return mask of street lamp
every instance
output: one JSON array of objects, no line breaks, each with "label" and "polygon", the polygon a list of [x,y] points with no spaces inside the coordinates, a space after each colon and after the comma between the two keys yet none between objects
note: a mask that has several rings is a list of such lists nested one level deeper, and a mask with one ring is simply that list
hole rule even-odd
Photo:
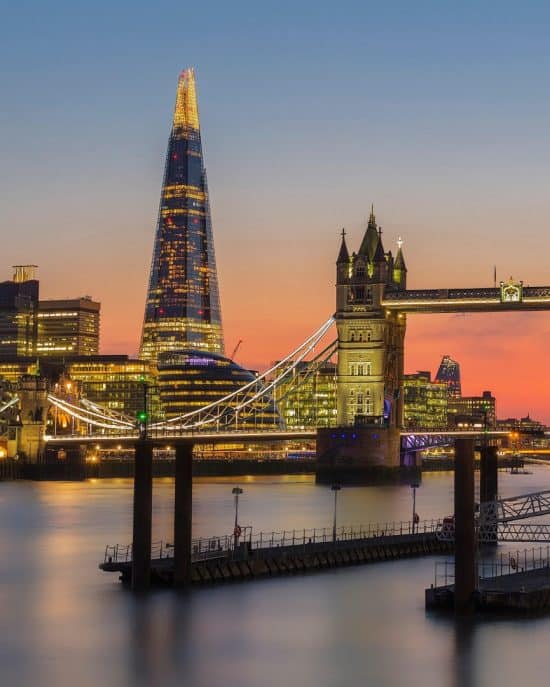
[{"label": "street lamp", "polygon": [[413,491],[413,495],[412,518],[412,532],[414,535],[415,531],[416,525],[419,521],[419,517],[416,511],[416,489],[421,485],[417,482],[412,482],[410,485]]},{"label": "street lamp", "polygon": [[235,509],[234,532],[234,550],[236,551],[238,544],[239,537],[241,533],[241,529],[238,523],[238,507],[239,495],[243,494],[243,490],[239,487],[235,487],[232,489],[232,493],[235,497]]},{"label": "street lamp", "polygon": [[342,487],[338,484],[331,485],[331,489],[334,493],[334,502],[333,525],[333,543],[336,543],[336,533],[337,511],[337,496],[338,492]]}]

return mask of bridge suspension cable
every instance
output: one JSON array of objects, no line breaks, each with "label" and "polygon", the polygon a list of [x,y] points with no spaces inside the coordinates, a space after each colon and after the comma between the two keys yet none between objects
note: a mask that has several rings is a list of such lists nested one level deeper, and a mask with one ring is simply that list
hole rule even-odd
[{"label": "bridge suspension cable", "polygon": [[[199,409],[159,422],[151,423],[150,430],[172,429],[185,430],[193,429],[222,420],[226,423],[231,416],[238,419],[238,413],[256,403],[259,399],[264,398],[266,404],[272,402],[271,391],[286,377],[308,356],[327,333],[333,323],[332,316],[299,346],[281,360],[250,382],[227,395]],[[271,377],[274,373],[278,373],[275,378],[266,385],[261,383]]]},{"label": "bridge suspension cable", "polygon": [[82,408],[59,398],[49,393],[47,398],[50,403],[67,414],[88,424],[106,429],[127,430],[135,427],[133,422],[122,420],[116,420],[104,414]]}]

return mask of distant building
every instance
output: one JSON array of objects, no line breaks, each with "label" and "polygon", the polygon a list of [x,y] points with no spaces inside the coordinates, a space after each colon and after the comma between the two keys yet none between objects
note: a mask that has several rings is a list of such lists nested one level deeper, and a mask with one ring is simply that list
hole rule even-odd
[{"label": "distant building", "polygon": [[[198,410],[203,407],[235,392],[256,378],[254,373],[241,367],[226,357],[217,354],[198,351],[187,350],[181,351],[165,352],[159,355],[157,363],[160,400],[166,417],[171,418]],[[236,416],[230,409],[254,397],[257,388],[246,391],[224,404],[221,415],[213,414],[214,421],[208,424],[213,430],[226,427],[245,429],[280,426],[280,417],[271,399],[260,398],[246,406]],[[188,419],[188,423],[200,422],[199,417]],[[226,412],[222,413],[225,406]]]},{"label": "distant building", "polygon": [[154,379],[149,375],[149,364],[143,361],[130,359],[125,355],[97,355],[99,356],[27,357],[14,360],[8,358],[0,359],[0,380],[14,384],[29,375],[39,375],[48,380],[49,387],[55,394],[69,396],[74,400],[83,397],[108,409],[133,417],[144,408],[144,383],[148,384],[148,409],[151,415],[159,416],[158,396]]},{"label": "distant building", "polygon": [[418,371],[417,373],[404,375],[403,382],[404,404],[404,426],[408,429],[428,429],[435,430],[447,428],[448,397],[448,386],[446,382],[432,381],[430,371]]},{"label": "distant building", "polygon": [[448,405],[448,418],[450,427],[468,426],[486,426],[493,429],[496,425],[496,400],[490,391],[484,391],[481,396],[463,396],[459,398],[449,398]]},{"label": "distant building", "polygon": [[460,367],[459,363],[446,354],[442,359],[437,373],[435,379],[436,382],[443,382],[447,384],[449,397],[461,397]]},{"label": "distant building", "polygon": [[12,280],[0,283],[0,358],[6,357],[33,356],[36,351],[37,315],[39,295],[39,283],[35,276],[36,265],[25,265],[23,266],[14,266],[14,275]]},{"label": "distant building", "polygon": [[99,351],[100,313],[100,303],[94,301],[88,297],[74,299],[52,300],[40,300],[38,307],[38,319],[36,353],[40,356],[82,356],[97,355]]},{"label": "distant building", "polygon": [[144,319],[139,357],[154,364],[162,352],[187,349],[223,355],[224,348],[217,276],[206,173],[204,166],[194,70],[186,69],[181,73],[178,83],[171,133],[169,139]]},{"label": "distant building", "polygon": [[[310,362],[301,362],[292,372],[287,375],[274,391],[274,399],[286,427],[290,429],[301,427],[307,428],[328,427],[336,424],[336,364],[329,362],[324,363],[315,370]],[[285,372],[283,367],[278,373]]]}]

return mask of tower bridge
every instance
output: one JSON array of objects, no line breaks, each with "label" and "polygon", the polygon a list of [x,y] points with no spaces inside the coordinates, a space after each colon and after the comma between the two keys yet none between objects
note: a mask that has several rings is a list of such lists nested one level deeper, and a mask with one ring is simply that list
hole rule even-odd
[{"label": "tower bridge", "polygon": [[[541,311],[550,309],[550,286],[525,286],[512,278],[492,288],[407,289],[407,269],[400,240],[396,256],[384,249],[381,230],[371,209],[368,225],[358,251],[349,253],[344,230],[336,263],[336,311],[309,337],[275,365],[240,388],[196,410],[165,419],[146,420],[146,426],[136,427],[136,419],[84,400],[51,395],[43,382],[24,381],[19,392],[19,419],[11,424],[19,439],[10,443],[36,461],[45,445],[56,446],[92,443],[130,443],[146,437],[153,442],[219,443],[231,439],[247,443],[271,440],[310,439],[316,436],[320,481],[360,479],[365,469],[399,467],[402,455],[454,440],[449,431],[433,432],[403,431],[403,388],[406,321],[409,314]],[[255,419],[265,405],[273,403],[273,392],[280,384],[300,385],[300,375],[294,374],[306,360],[313,371],[333,356],[337,356],[336,382],[337,392],[337,414],[335,427],[290,431],[280,423],[268,427]],[[70,429],[47,425],[53,408],[69,419]],[[13,415],[15,401],[0,409],[3,424],[8,411]],[[485,431],[478,431],[477,436],[490,437]],[[335,323],[337,332],[336,340],[331,333]]]}]

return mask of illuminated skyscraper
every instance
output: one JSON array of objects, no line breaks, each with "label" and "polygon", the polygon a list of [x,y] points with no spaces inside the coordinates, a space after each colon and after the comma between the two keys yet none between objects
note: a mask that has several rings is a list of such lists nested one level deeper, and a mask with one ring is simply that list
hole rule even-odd
[{"label": "illuminated skyscraper", "polygon": [[451,397],[461,397],[460,367],[458,362],[454,360],[446,354],[442,359],[435,379],[438,382],[443,382],[448,385],[449,395]]},{"label": "illuminated skyscraper", "polygon": [[224,354],[224,349],[218,286],[206,174],[203,161],[194,69],[186,69],[181,73],[178,84],[172,129],[168,144],[163,182],[140,350],[140,358],[156,363],[160,353],[173,350],[192,349],[207,353]]}]

